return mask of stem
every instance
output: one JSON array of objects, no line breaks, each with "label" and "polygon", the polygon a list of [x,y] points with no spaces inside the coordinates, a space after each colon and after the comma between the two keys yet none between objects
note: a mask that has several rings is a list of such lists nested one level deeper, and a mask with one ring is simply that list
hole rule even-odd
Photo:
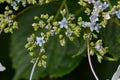
[{"label": "stem", "polygon": [[66,3],[65,6],[65,7],[67,14],[66,16],[68,17],[69,13],[68,7]]},{"label": "stem", "polygon": [[60,13],[60,11],[64,6],[67,0],[63,0],[63,1],[60,6],[55,16],[53,21],[55,21],[59,15]]},{"label": "stem", "polygon": [[88,60],[90,68],[96,80],[100,80],[99,79],[96,74],[93,68],[92,61],[91,63],[90,51],[89,44],[89,40],[87,40],[87,50],[88,54],[87,54],[88,56]]},{"label": "stem", "polygon": [[36,61],[33,66],[30,76],[29,80],[32,80],[33,75],[37,64],[39,60],[39,58],[37,58]]}]

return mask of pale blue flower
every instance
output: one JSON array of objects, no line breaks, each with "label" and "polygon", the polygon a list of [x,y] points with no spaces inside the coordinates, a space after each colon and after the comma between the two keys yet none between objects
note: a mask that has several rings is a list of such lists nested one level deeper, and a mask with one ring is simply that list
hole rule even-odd
[{"label": "pale blue flower", "polygon": [[37,45],[42,46],[45,42],[44,37],[36,37],[36,42],[37,40],[36,44],[39,44]]},{"label": "pale blue flower", "polygon": [[67,28],[68,27],[68,23],[66,19],[67,18],[64,18],[59,22],[60,28]]},{"label": "pale blue flower", "polygon": [[116,11],[116,15],[120,20],[120,10],[118,11]]},{"label": "pale blue flower", "polygon": [[17,4],[14,0],[11,4],[11,5],[14,9],[17,5]]},{"label": "pale blue flower", "polygon": [[83,20],[82,25],[84,28],[87,27],[94,27],[95,23],[93,22],[84,22]]},{"label": "pale blue flower", "polygon": [[102,27],[98,24],[96,24],[94,28],[95,31],[99,33],[99,29]]},{"label": "pale blue flower", "polygon": [[109,3],[108,5],[105,1],[102,5],[102,10],[104,10],[109,7]]},{"label": "pale blue flower", "polygon": [[94,15],[91,15],[90,18],[91,22],[95,22],[99,20],[98,16]]},{"label": "pale blue flower", "polygon": [[65,33],[67,36],[71,36],[72,35],[72,31],[71,30],[67,30],[67,32]]},{"label": "pale blue flower", "polygon": [[92,15],[97,16],[99,16],[99,10],[97,9],[93,9],[92,14]]},{"label": "pale blue flower", "polygon": [[82,21],[82,27],[85,27],[83,28],[88,27],[88,24],[90,23]]},{"label": "pale blue flower", "polygon": [[99,0],[94,3],[94,7],[95,9],[100,8],[101,8],[102,5],[100,4],[102,4]]}]

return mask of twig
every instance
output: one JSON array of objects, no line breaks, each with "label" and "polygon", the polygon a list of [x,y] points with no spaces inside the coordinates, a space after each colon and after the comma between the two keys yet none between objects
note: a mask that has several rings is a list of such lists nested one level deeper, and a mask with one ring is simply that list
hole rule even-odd
[{"label": "twig", "polygon": [[90,51],[89,45],[89,41],[87,41],[87,50],[88,54],[87,52],[88,58],[88,60],[90,68],[96,80],[100,80],[99,79],[96,74],[93,68],[92,61],[91,63]]},{"label": "twig", "polygon": [[39,60],[39,56],[36,60],[36,61],[33,66],[30,76],[29,80],[32,80],[33,75],[37,64]]}]

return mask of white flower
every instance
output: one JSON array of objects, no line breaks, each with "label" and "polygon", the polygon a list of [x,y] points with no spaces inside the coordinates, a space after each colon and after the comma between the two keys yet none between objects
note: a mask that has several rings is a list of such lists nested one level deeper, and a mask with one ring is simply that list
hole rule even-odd
[{"label": "white flower", "polygon": [[67,32],[65,33],[67,36],[71,36],[72,35],[72,31],[71,30],[67,30]]},{"label": "white flower", "polygon": [[120,65],[119,65],[116,71],[113,75],[111,80],[120,80]]},{"label": "white flower", "polygon": [[97,51],[100,51],[102,48],[103,47],[99,44],[98,43],[95,47]]},{"label": "white flower", "polygon": [[109,13],[103,13],[103,15],[104,19],[109,20],[110,18],[110,17]]},{"label": "white flower", "polygon": [[67,28],[68,26],[67,25],[68,23],[65,17],[64,19],[63,17],[62,21],[59,22],[60,26],[60,28]]},{"label": "white flower", "polygon": [[4,71],[6,69],[0,62],[0,71]]},{"label": "white flower", "polygon": [[41,46],[45,43],[44,37],[36,37],[37,45],[38,43],[40,47]]},{"label": "white flower", "polygon": [[14,9],[17,5],[17,4],[14,0],[11,4],[11,5]]}]

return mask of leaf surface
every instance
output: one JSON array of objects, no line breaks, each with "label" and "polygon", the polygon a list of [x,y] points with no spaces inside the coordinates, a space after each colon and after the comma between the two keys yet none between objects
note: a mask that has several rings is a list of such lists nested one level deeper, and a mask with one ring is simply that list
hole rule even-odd
[{"label": "leaf surface", "polygon": [[[22,78],[24,79],[24,78],[28,80],[33,64],[31,63],[30,62],[32,58],[29,56],[28,52],[24,47],[24,46],[27,42],[27,38],[33,31],[34,33],[32,26],[31,26],[34,21],[34,19],[33,21],[34,16],[39,16],[41,14],[49,13],[51,15],[55,14],[57,10],[59,5],[60,5],[59,2],[55,2],[53,3],[41,6],[33,6],[32,8],[28,8],[26,12],[24,12],[18,16],[19,27],[20,27],[18,31],[17,29],[11,37],[11,55],[13,63],[13,66],[16,70],[16,72],[13,80],[18,80]],[[33,78],[36,80],[38,80],[40,77],[44,77],[49,75],[51,77],[59,77],[64,75],[70,72],[75,68],[76,68],[82,58],[82,55],[81,55],[86,48],[85,43],[82,37],[80,38],[76,38],[74,42],[70,42],[68,39],[65,47],[60,46],[60,44],[58,39],[55,35],[55,37],[51,37],[49,41],[46,45],[46,54],[48,58],[47,59],[47,66],[46,68],[40,67],[36,67],[36,69]],[[72,56],[75,54],[79,54],[79,56],[73,58]]]}]

